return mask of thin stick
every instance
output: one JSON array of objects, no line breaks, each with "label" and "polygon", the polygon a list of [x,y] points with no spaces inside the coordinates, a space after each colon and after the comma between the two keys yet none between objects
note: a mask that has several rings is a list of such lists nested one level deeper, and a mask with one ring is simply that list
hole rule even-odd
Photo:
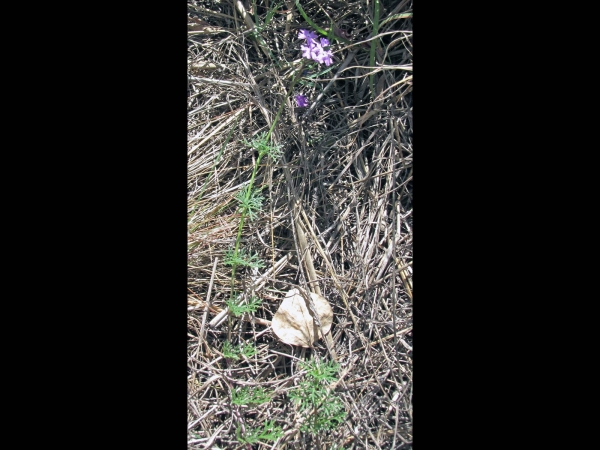
[{"label": "thin stick", "polygon": [[201,339],[199,339],[199,347],[204,340],[205,342],[205,332],[204,334],[205,325],[210,305],[210,298],[214,280],[214,277],[216,270],[218,260],[217,256],[214,261],[211,276],[210,283],[208,289],[202,321],[200,333]]}]

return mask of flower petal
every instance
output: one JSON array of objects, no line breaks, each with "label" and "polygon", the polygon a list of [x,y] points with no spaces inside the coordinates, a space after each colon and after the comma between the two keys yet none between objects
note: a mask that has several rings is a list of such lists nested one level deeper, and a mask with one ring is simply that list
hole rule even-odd
[{"label": "flower petal", "polygon": [[316,34],[310,30],[302,29],[299,31],[298,38],[303,39],[309,40],[316,39]]},{"label": "flower petal", "polygon": [[311,59],[311,57],[312,49],[310,45],[301,45],[302,55],[302,57],[309,59]]}]

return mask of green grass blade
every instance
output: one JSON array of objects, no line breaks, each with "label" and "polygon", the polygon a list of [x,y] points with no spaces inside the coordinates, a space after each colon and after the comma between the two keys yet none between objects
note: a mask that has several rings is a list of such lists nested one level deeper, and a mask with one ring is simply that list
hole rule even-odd
[{"label": "green grass blade", "polygon": [[269,24],[276,10],[282,5],[283,1],[277,4],[277,5],[270,9],[265,19],[265,26]]},{"label": "green grass blade", "polygon": [[308,24],[321,34],[327,37],[328,33],[328,32],[317,25],[308,17],[302,8],[299,3],[299,0],[296,0],[295,2],[298,9],[300,13]]},{"label": "green grass blade", "polygon": [[[379,0],[374,0],[374,6],[373,29],[373,38],[378,35],[379,25]],[[375,59],[375,54],[377,42],[377,39],[373,39],[371,42],[370,53],[370,65],[371,69],[374,69]],[[374,99],[376,94],[374,87],[374,75],[375,74],[371,73],[369,79],[370,87],[373,99]]]}]

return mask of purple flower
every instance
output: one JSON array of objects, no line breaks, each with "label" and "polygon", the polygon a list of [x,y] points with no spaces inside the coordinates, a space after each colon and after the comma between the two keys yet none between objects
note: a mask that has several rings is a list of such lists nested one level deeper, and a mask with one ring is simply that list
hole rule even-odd
[{"label": "purple flower", "polygon": [[323,50],[320,56],[319,62],[323,63],[327,66],[331,65],[332,63],[332,54],[330,50],[324,50],[324,47],[328,47],[330,44],[329,40],[325,38],[320,38],[321,44],[321,48],[322,46]]},{"label": "purple flower", "polygon": [[313,32],[308,30],[302,29],[301,29],[298,35],[298,38],[308,40],[309,42],[314,39],[316,39],[316,34]]},{"label": "purple flower", "polygon": [[323,63],[327,66],[330,66],[332,63],[332,55],[330,51],[323,51],[320,56],[319,62],[322,63]]},{"label": "purple flower", "polygon": [[312,48],[311,55],[311,59],[318,61],[320,58],[321,53],[322,55],[323,50],[319,44],[315,43]]},{"label": "purple flower", "polygon": [[312,55],[311,54],[313,51],[313,46],[309,44],[310,45],[303,45],[305,44],[301,45],[302,54],[302,58],[303,57],[307,59],[312,59]]},{"label": "purple flower", "polygon": [[308,106],[308,102],[306,97],[304,95],[298,94],[300,95],[296,95],[295,98],[298,107],[304,107]]},{"label": "purple flower", "polygon": [[306,40],[306,43],[301,45],[302,57],[307,59],[311,59],[327,66],[332,65],[332,53],[329,49],[325,51],[324,47],[328,47],[330,44],[329,40],[325,38],[320,38],[320,43],[316,41],[317,36],[314,32],[302,29],[299,33],[298,37]]},{"label": "purple flower", "polygon": [[313,52],[312,59],[313,59],[321,64],[326,64],[324,65],[328,66],[332,64],[332,55],[331,51],[327,50],[325,50],[320,46],[316,46],[315,44],[315,47],[317,47],[315,52]]}]

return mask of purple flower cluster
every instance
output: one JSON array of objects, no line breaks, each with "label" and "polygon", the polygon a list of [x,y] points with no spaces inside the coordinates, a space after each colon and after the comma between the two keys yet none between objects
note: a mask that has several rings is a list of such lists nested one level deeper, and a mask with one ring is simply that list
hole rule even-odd
[{"label": "purple flower cluster", "polygon": [[299,33],[298,38],[306,40],[306,44],[301,44],[302,56],[305,58],[314,60],[327,66],[332,65],[332,52],[324,49],[330,45],[329,39],[321,38],[319,43],[316,40],[317,36],[314,32],[302,29]]}]

